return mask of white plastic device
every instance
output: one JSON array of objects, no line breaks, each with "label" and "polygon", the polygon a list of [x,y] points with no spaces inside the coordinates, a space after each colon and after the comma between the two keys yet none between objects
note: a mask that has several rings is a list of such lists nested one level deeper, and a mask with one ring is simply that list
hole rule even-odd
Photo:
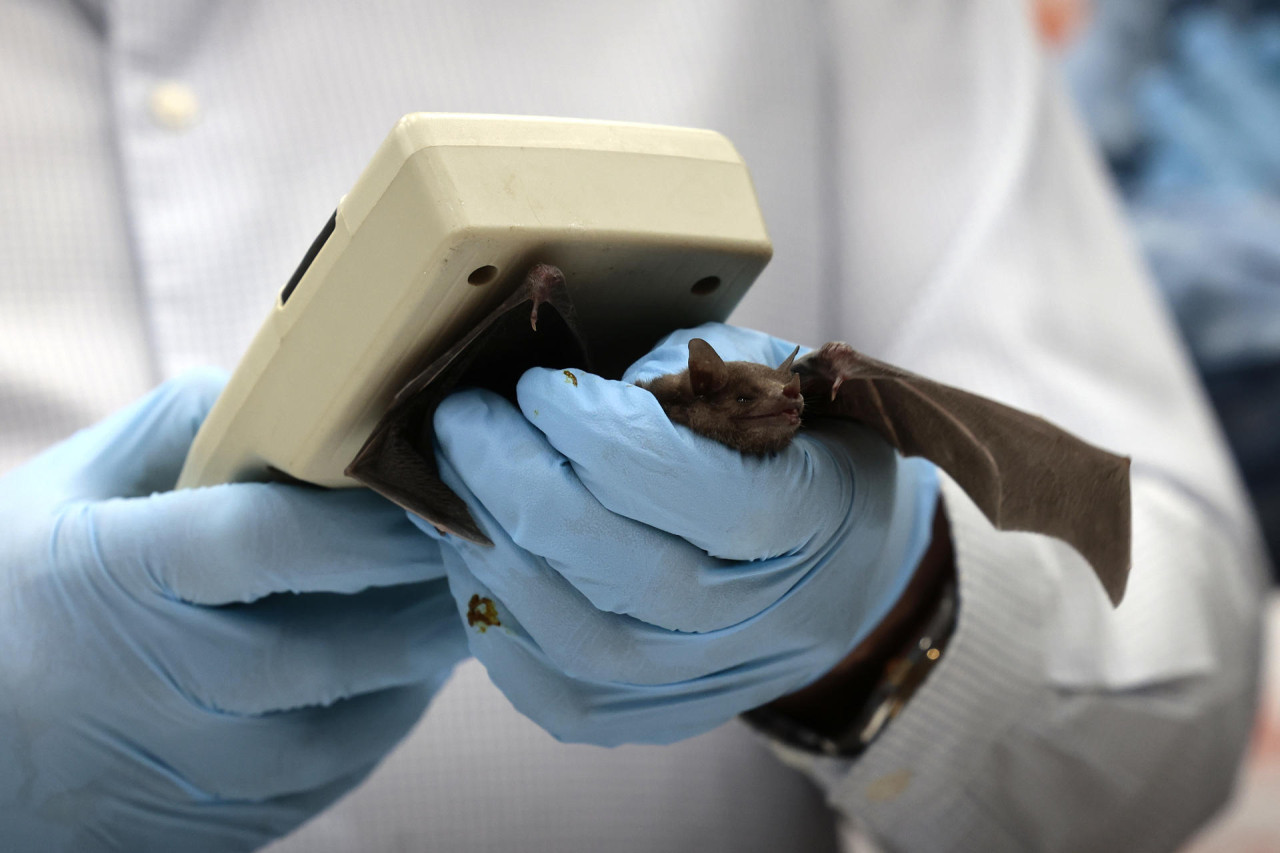
[{"label": "white plastic device", "polygon": [[533,263],[548,262],[562,269],[599,371],[617,373],[669,330],[726,318],[770,258],[772,250],[746,166],[727,138],[710,131],[626,123],[536,118],[418,113],[401,118],[345,198],[274,305],[192,445],[178,487],[272,478],[276,472],[329,488],[359,485],[343,474],[400,388],[510,294]]}]

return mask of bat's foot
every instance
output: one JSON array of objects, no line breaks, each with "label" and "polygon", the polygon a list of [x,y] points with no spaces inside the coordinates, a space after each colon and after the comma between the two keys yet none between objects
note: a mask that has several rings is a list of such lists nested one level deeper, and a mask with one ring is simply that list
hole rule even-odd
[{"label": "bat's foot", "polygon": [[834,375],[851,369],[858,364],[858,354],[849,344],[842,342],[829,342],[823,345],[808,357]]},{"label": "bat's foot", "polygon": [[563,273],[559,268],[549,264],[539,263],[532,266],[526,275],[525,282],[528,286],[532,300],[532,305],[530,321],[533,331],[537,330],[538,309],[541,304],[550,300],[553,291],[562,290],[565,286],[565,278]]},{"label": "bat's foot", "polygon": [[846,380],[854,378],[859,375],[859,371],[865,364],[865,359],[848,344],[841,342],[828,342],[804,359],[807,368],[815,373],[826,383],[830,385],[829,399],[833,401],[837,398],[840,389]]}]

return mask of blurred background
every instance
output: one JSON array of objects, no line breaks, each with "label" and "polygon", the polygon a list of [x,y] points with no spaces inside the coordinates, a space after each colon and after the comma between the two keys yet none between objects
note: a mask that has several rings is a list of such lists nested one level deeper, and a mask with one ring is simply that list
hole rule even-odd
[{"label": "blurred background", "polygon": [[[1141,247],[1194,359],[1258,513],[1271,556],[1273,584],[1280,547],[1280,0],[1030,0],[1042,38],[1056,55],[1064,77],[1116,180]],[[1262,702],[1250,751],[1232,804],[1186,848],[1187,853],[1280,851],[1280,595],[1272,589]]]}]

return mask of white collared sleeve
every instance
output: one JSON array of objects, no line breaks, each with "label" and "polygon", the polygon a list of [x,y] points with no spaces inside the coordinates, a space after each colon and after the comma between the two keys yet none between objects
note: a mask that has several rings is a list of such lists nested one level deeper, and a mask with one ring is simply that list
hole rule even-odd
[{"label": "white collared sleeve", "polygon": [[[816,759],[781,748],[784,759],[811,772],[834,805],[891,850],[1024,851],[1171,850],[1225,801],[1251,726],[1260,651],[1263,557],[1240,488],[1184,355],[1124,229],[1114,196],[1016,2],[850,4],[836,13],[846,34],[877,32],[876,41],[851,35],[862,49],[841,54],[843,189],[849,215],[845,265],[854,284],[844,320],[873,341],[872,352],[904,366],[1043,415],[1133,460],[1133,569],[1125,602],[1113,611],[1083,560],[1066,546],[1042,536],[996,532],[952,482],[943,485],[957,553],[960,605],[958,627],[940,665],[870,749],[857,760]],[[857,281],[876,281],[894,296],[858,290]],[[861,319],[874,306],[876,326]]]}]

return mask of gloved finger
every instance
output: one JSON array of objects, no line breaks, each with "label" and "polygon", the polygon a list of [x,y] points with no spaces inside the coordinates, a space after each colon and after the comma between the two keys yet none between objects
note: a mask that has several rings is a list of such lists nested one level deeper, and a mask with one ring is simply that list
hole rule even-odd
[{"label": "gloved finger", "polygon": [[[310,707],[282,713],[251,716],[230,715],[194,708],[191,713],[202,715],[203,719],[190,721],[190,727],[208,733],[175,752],[171,745],[162,754],[168,755],[174,783],[188,787],[194,795],[226,800],[263,800],[288,794],[312,791],[364,769],[385,755],[407,734],[419,718],[439,685],[423,682],[361,695],[323,707]],[[146,731],[145,722],[136,730]]]},{"label": "gloved finger", "polygon": [[[381,754],[377,759],[346,774],[328,780],[312,788],[268,797],[217,800],[217,809],[210,809],[211,794],[195,789],[183,779],[180,783],[190,790],[190,797],[166,803],[166,808],[152,813],[150,819],[162,837],[196,839],[209,842],[209,850],[250,850],[260,848],[264,838],[282,837],[356,788],[375,769],[382,759]],[[103,810],[121,808],[115,800],[102,803]],[[124,815],[109,819],[113,825],[120,825],[127,819]]]},{"label": "gloved finger", "polygon": [[106,498],[139,496],[173,488],[192,441],[226,381],[226,373],[215,369],[198,369],[165,382],[139,400],[49,449],[18,471],[25,480],[23,494],[53,494],[63,500],[101,500]]},{"label": "gloved finger", "polygon": [[670,422],[654,396],[644,389],[578,372],[576,385],[564,382],[562,372],[536,368],[523,374],[516,391],[522,412],[570,462],[577,477],[603,505],[614,512],[680,536],[714,556],[736,560],[762,559],[793,552],[811,541],[823,541],[844,520],[854,495],[854,473],[865,457],[883,453],[884,442],[864,430],[837,424],[823,430],[837,430],[849,440],[829,443],[804,432],[782,451],[768,456],[747,455]]},{"label": "gloved finger", "polygon": [[[794,344],[755,330],[721,323],[706,323],[694,328],[676,330],[659,341],[651,351],[631,365],[624,374],[623,381],[634,383],[685,370],[688,365],[688,343],[693,337],[707,340],[724,361],[748,361],[775,366],[779,365],[793,352]],[[807,348],[801,348],[801,354],[808,352]]]},{"label": "gloved finger", "polygon": [[[465,500],[473,515],[494,542],[490,547],[451,538],[443,551],[445,562],[460,558],[475,581],[504,605],[498,621],[522,626],[553,666],[572,678],[654,684],[686,680],[742,666],[761,657],[786,657],[812,652],[831,666],[861,637],[862,631],[848,614],[867,611],[876,616],[864,624],[877,625],[911,575],[898,572],[910,543],[920,539],[920,516],[931,511],[915,501],[934,498],[926,489],[885,487],[882,500],[866,500],[853,507],[846,524],[822,549],[823,555],[837,551],[848,537],[866,537],[866,527],[874,528],[881,547],[843,554],[840,564],[824,567],[820,558],[809,562],[810,570],[776,602],[754,616],[724,628],[703,633],[670,632],[636,618],[600,611],[543,559],[517,546],[482,504],[477,501],[445,457],[440,459],[441,479]],[[487,610],[476,590],[453,580],[451,573],[451,590],[472,623]],[[626,570],[602,565],[600,575],[626,583]],[[919,523],[889,524],[895,512],[901,520],[917,519]],[[786,555],[778,561],[807,560],[803,555]],[[475,625],[469,634],[475,654]],[[888,589],[884,598],[870,590]],[[919,552],[906,559],[918,560]]]},{"label": "gloved finger", "polygon": [[[140,595],[155,594],[206,605],[249,602],[279,592],[353,592],[367,588],[417,582],[442,576],[438,544],[421,535],[397,506],[364,489],[326,490],[279,484],[241,483],[163,493],[144,498],[119,499],[67,509],[67,520],[86,514],[99,558],[110,573]],[[74,535],[66,524],[60,535]]]},{"label": "gloved finger", "polygon": [[599,610],[631,616],[669,630],[705,632],[738,623],[767,608],[798,582],[806,570],[802,560],[782,559],[737,563],[715,558],[680,537],[609,511],[585,488],[567,462],[509,402],[490,392],[466,391],[447,398],[437,410],[435,427],[441,455],[517,547],[542,557]]},{"label": "gloved finger", "polygon": [[[483,663],[491,679],[516,708],[561,741],[613,746],[628,743],[670,744],[715,728],[736,714],[765,703],[801,687],[831,667],[842,655],[820,646],[792,647],[728,668],[656,681],[628,682],[625,665],[612,676],[603,672],[593,676],[565,669],[557,659],[547,653],[519,621],[512,618],[505,602],[472,575],[461,557],[446,558],[451,588],[492,603],[499,626],[469,631],[472,653]],[[460,593],[459,604],[464,616],[468,611]]]},{"label": "gloved finger", "polygon": [[467,655],[467,642],[446,583],[443,578],[419,584],[374,589],[352,595],[322,593],[276,596],[250,604],[213,608],[169,602],[162,615],[174,625],[173,640],[160,647],[140,650],[152,668],[194,701],[211,710],[236,715],[262,714],[309,706],[322,706],[352,696],[426,680],[447,672]]}]

